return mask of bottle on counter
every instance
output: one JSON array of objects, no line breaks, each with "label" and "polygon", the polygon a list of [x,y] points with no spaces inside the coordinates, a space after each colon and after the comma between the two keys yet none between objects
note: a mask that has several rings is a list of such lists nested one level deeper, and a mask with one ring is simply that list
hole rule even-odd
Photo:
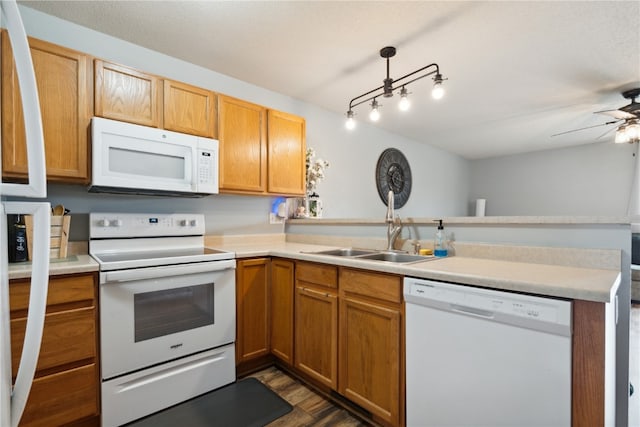
[{"label": "bottle on counter", "polygon": [[446,237],[441,219],[434,221],[439,222],[435,235],[434,248],[434,255],[437,257],[447,257],[447,246]]}]

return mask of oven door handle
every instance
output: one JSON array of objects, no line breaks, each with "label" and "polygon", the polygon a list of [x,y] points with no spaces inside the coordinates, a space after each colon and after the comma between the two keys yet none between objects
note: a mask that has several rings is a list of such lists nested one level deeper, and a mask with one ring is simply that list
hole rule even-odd
[{"label": "oven door handle", "polygon": [[216,272],[235,268],[236,264],[235,260],[221,260],[219,261],[207,262],[178,265],[143,268],[115,271],[108,271],[101,274],[102,279],[101,283],[125,282],[148,279],[161,278],[171,276],[178,276],[192,274]]}]

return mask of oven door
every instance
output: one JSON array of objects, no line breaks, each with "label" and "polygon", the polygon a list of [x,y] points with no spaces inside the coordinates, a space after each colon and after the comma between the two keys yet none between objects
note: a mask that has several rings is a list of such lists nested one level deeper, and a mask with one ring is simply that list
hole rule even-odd
[{"label": "oven door", "polygon": [[100,273],[101,321],[101,342],[102,376],[104,380],[156,364],[234,342],[235,338],[235,260],[218,261],[104,272]]}]

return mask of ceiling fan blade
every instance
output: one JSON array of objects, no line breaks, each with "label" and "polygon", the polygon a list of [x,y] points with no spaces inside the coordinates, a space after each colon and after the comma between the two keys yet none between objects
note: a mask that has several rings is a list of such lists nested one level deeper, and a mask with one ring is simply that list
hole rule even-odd
[{"label": "ceiling fan blade", "polygon": [[600,139],[603,138],[616,130],[616,127],[612,127],[596,138],[596,139]]},{"label": "ceiling fan blade", "polygon": [[551,137],[553,137],[566,134],[584,130],[613,124],[620,122],[622,119],[618,120],[608,122],[595,125],[567,131],[551,135]]},{"label": "ceiling fan blade", "polygon": [[631,114],[637,117],[640,117],[640,103],[634,102],[633,102],[628,105],[620,108],[621,111]]},{"label": "ceiling fan blade", "polygon": [[627,119],[632,119],[637,117],[636,115],[625,111],[619,110],[605,110],[603,111],[598,111],[593,113],[596,114],[603,114],[608,115],[620,120]]}]

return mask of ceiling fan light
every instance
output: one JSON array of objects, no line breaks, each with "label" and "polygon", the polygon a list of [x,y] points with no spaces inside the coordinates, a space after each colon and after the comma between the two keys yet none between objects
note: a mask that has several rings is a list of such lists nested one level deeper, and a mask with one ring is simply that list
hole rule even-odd
[{"label": "ceiling fan light", "polygon": [[626,131],[626,127],[625,125],[621,125],[616,132],[615,139],[615,143],[619,143],[620,144],[629,142],[630,139]]},{"label": "ceiling fan light", "polygon": [[378,102],[374,99],[371,105],[372,109],[369,115],[370,120],[375,122],[379,120],[380,116],[380,113],[378,108],[379,106]]},{"label": "ceiling fan light", "polygon": [[629,140],[629,142],[637,142],[640,138],[640,125],[637,120],[632,122],[632,123],[627,125],[626,128],[625,133]]},{"label": "ceiling fan light", "polygon": [[345,125],[345,126],[347,130],[351,130],[355,129],[356,125],[354,117],[354,114],[352,110],[349,110],[347,113],[347,119]]},{"label": "ceiling fan light", "polygon": [[408,111],[410,108],[411,104],[408,98],[408,93],[405,87],[403,86],[400,92],[400,94],[401,98],[399,102],[398,107],[401,111]]}]

